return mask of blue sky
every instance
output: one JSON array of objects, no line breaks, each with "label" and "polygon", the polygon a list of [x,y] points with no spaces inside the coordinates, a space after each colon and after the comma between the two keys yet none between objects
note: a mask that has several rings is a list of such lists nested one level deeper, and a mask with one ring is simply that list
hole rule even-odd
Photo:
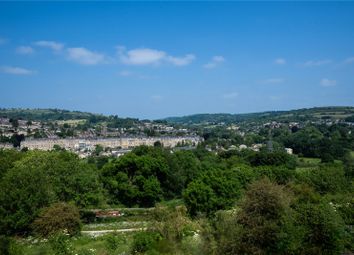
[{"label": "blue sky", "polygon": [[66,2],[46,3],[0,2],[0,107],[59,108],[142,118],[158,118],[199,113],[239,113],[272,110],[283,110],[317,106],[338,105],[354,106],[354,2],[178,2],[106,2],[72,3]]}]

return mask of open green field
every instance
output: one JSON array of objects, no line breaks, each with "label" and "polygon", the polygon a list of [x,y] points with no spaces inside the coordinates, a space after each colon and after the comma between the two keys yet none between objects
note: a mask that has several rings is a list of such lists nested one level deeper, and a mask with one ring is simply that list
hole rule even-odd
[{"label": "open green field", "polygon": [[[130,254],[130,249],[133,238],[134,233],[117,233],[96,237],[92,237],[84,235],[77,237],[72,238],[68,240],[68,246],[72,253],[70,254],[85,255],[99,255]],[[51,246],[48,240],[42,240],[31,238],[26,239],[18,240],[19,247],[23,252],[23,254],[30,255],[53,255],[55,254],[52,250]]]},{"label": "open green field", "polygon": [[83,124],[87,121],[84,119],[72,119],[68,120],[60,120],[56,122],[61,125],[66,124],[73,125],[75,126],[81,124]]}]

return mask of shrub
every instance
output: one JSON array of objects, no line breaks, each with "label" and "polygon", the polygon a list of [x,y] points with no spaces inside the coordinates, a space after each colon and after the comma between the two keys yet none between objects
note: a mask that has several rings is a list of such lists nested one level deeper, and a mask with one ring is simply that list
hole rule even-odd
[{"label": "shrub", "polygon": [[132,247],[132,253],[134,254],[139,253],[143,253],[153,249],[156,244],[160,239],[161,238],[159,234],[155,232],[138,232],[138,233],[134,235]]},{"label": "shrub", "polygon": [[124,241],[121,236],[116,235],[114,234],[110,234],[112,235],[107,235],[104,240],[105,240],[105,246],[109,252],[114,253],[112,252],[116,251],[121,244],[125,242]]},{"label": "shrub", "polygon": [[49,243],[55,255],[73,255],[74,253],[70,243],[69,235],[64,231],[63,232],[59,232],[54,235],[49,239]]},{"label": "shrub", "polygon": [[16,244],[15,240],[12,239],[12,238],[5,236],[0,236],[0,254],[3,255],[22,255],[23,253],[23,251],[20,246]]},{"label": "shrub", "polygon": [[70,205],[65,203],[56,203],[51,206],[44,209],[40,214],[38,218],[34,221],[32,225],[34,232],[44,237],[47,237],[56,233],[60,231],[66,230],[69,235],[74,235],[79,233],[81,229],[81,224],[79,211],[74,205]]}]

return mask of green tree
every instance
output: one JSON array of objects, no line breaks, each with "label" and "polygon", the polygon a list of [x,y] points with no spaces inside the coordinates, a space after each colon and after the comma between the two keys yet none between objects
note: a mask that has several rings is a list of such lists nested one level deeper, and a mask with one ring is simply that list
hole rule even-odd
[{"label": "green tree", "polygon": [[0,179],[5,175],[7,171],[11,169],[15,164],[16,161],[20,160],[23,156],[24,154],[15,150],[0,149]]},{"label": "green tree", "polygon": [[195,216],[199,213],[205,213],[209,215],[215,211],[215,203],[217,198],[214,193],[211,187],[210,187],[201,181],[194,181],[189,184],[187,188],[184,192],[183,197],[189,213],[191,216]]},{"label": "green tree", "polygon": [[343,239],[345,235],[345,226],[340,216],[330,204],[324,203],[316,204],[307,203],[299,205],[296,210],[298,211],[297,224],[301,225],[305,228],[302,245],[300,249],[303,253],[316,255],[323,254],[342,254],[344,248],[345,240]]},{"label": "green tree", "polygon": [[199,213],[203,213],[210,216],[218,210],[224,210],[232,207],[240,196],[242,187],[238,179],[238,171],[222,169],[216,169],[212,168],[207,171],[199,178],[188,185],[184,192],[183,197],[190,215],[195,216]]},{"label": "green tree", "polygon": [[138,205],[145,206],[152,206],[163,198],[165,192],[169,189],[167,179],[168,166],[166,160],[161,154],[161,149],[157,148],[150,148],[143,146],[105,165],[102,169],[102,181],[109,194],[112,203],[118,204],[122,203],[128,206]]},{"label": "green tree", "polygon": [[286,225],[291,226],[292,222],[285,223],[284,217],[288,215],[290,210],[290,198],[284,188],[271,182],[267,179],[262,179],[251,184],[245,195],[244,199],[240,205],[240,210],[235,217],[236,223],[235,227],[231,229],[230,238],[234,244],[230,246],[221,247],[225,254],[278,254],[283,253],[286,248],[279,245],[289,238],[289,236],[284,229]]},{"label": "green tree", "polygon": [[7,172],[1,181],[0,186],[0,232],[9,234],[16,233],[21,233],[28,232],[29,226],[39,213],[41,208],[49,205],[54,200],[55,196],[51,189],[49,178],[46,174],[43,169],[38,167],[38,160],[37,155],[33,154],[17,162],[14,167]]}]

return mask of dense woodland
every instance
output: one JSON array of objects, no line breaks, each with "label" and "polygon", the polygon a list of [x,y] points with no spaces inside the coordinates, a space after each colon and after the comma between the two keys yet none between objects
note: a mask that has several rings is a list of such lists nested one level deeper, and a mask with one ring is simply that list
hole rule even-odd
[{"label": "dense woodland", "polygon": [[[161,254],[351,254],[354,250],[353,220],[354,134],[353,126],[345,124],[307,124],[300,127],[291,128],[284,126],[273,128],[264,125],[256,132],[250,132],[243,135],[223,127],[196,129],[205,140],[197,148],[185,150],[172,150],[156,143],[154,147],[141,146],[119,158],[103,157],[98,153],[82,160],[75,154],[57,147],[51,151],[0,150],[0,250],[0,254]],[[99,239],[89,239],[82,249],[74,246],[86,239],[79,234],[81,229],[95,221],[91,208],[147,208],[148,214],[142,216],[143,221],[150,222],[144,231],[123,235],[108,235]],[[258,152],[247,149],[225,149],[234,144],[245,144],[250,145],[255,143],[272,144],[264,147]],[[104,246],[100,252],[84,248],[91,243]],[[39,238],[43,244],[27,244],[25,240],[32,237]],[[294,156],[285,152],[284,147],[293,148]],[[34,252],[26,250],[37,246],[42,248]]]},{"label": "dense woodland", "polygon": [[[160,217],[168,217],[159,221],[163,230],[153,227],[147,232],[139,233],[143,247],[140,253],[147,252],[153,254],[182,254],[184,236],[196,230],[200,237],[199,249],[205,254],[339,254],[353,250],[353,198],[352,194],[354,159],[347,147],[339,146],[343,150],[336,154],[329,152],[335,160],[323,158],[321,163],[314,164],[296,156],[289,155],[281,151],[266,152],[238,151],[229,151],[216,154],[207,151],[202,147],[189,151],[172,152],[158,145],[154,147],[138,147],[131,152],[119,158],[92,157],[86,160],[81,160],[75,155],[69,152],[60,150],[47,152],[4,150],[0,151],[0,174],[1,180],[0,191],[0,231],[8,237],[35,235],[46,236],[55,232],[47,221],[52,221],[59,217],[68,217],[68,226],[61,226],[71,230],[70,234],[74,235],[78,233],[80,217],[78,212],[90,208],[125,207],[152,207],[163,201],[182,199],[182,204],[165,208],[161,207]],[[301,143],[310,141],[305,138],[295,140],[299,145],[299,153],[308,156],[316,156],[316,151],[304,151],[313,147]],[[44,216],[54,210],[73,211],[71,219],[66,213],[54,213],[53,217]],[[181,224],[181,229],[174,229],[168,224]],[[301,134],[312,135],[301,131],[294,138],[299,138]]]}]

